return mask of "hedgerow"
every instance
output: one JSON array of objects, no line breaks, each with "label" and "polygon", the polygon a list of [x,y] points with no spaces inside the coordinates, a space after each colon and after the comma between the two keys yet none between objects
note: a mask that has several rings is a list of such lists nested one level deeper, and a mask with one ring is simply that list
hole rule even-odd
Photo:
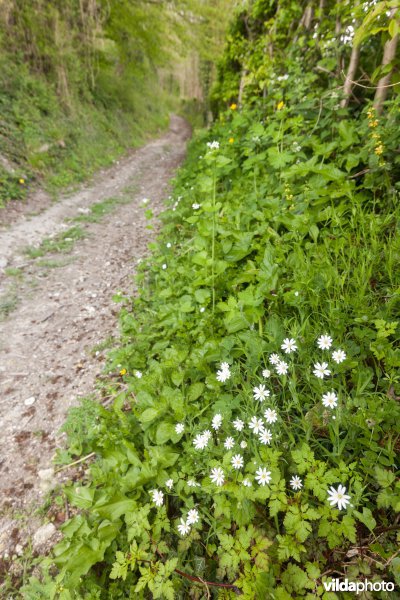
[{"label": "hedgerow", "polygon": [[212,128],[196,135],[162,217],[163,229],[137,276],[138,297],[120,296],[122,340],[109,357],[108,370],[116,374],[105,385],[113,405],[87,404],[72,415],[67,426],[71,457],[96,453],[86,480],[64,489],[70,504],[81,510],[62,527],[64,537],[44,564],[43,581],[32,579],[24,594],[29,598],[148,598],[310,598],[340,598],[336,592],[327,592],[323,584],[337,576],[400,584],[400,559],[398,555],[400,498],[397,458],[400,429],[399,270],[398,97],[393,97],[380,117],[366,97],[359,108],[340,106],[342,95],[335,81],[322,83],[314,72],[300,74],[298,64],[286,61],[287,76],[274,76],[267,96],[254,94],[241,109],[234,103],[222,112]]}]

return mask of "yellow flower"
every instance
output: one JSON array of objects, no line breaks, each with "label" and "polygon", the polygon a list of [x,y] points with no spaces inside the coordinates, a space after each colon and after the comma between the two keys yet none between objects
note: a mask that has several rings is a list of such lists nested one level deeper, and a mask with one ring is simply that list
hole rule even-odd
[{"label": "yellow flower", "polygon": [[375,120],[369,122],[369,127],[374,128],[378,126],[379,122],[376,118]]},{"label": "yellow flower", "polygon": [[230,139],[229,137],[229,142],[230,144],[234,143],[234,139],[232,136]]},{"label": "yellow flower", "polygon": [[284,108],[284,103],[285,102],[281,101],[277,104],[277,110],[280,110]]},{"label": "yellow flower", "polygon": [[232,103],[230,106],[230,109],[233,111],[237,109],[237,105],[236,103]]},{"label": "yellow flower", "polygon": [[22,178],[21,179],[20,177],[19,182],[22,186],[25,182],[26,181]]},{"label": "yellow flower", "polygon": [[119,373],[121,376],[126,375],[127,371],[126,368],[124,368],[120,370]]},{"label": "yellow flower", "polygon": [[378,157],[379,156],[383,153],[383,149],[384,149],[382,144],[379,144],[375,149],[375,153]]}]

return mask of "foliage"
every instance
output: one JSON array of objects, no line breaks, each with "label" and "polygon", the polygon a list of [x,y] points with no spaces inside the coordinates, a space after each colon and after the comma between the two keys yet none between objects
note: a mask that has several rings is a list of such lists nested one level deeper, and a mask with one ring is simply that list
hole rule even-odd
[{"label": "foliage", "polygon": [[[379,120],[367,99],[359,108],[340,108],[341,93],[329,78],[313,70],[320,52],[311,43],[304,52],[304,73],[291,52],[277,54],[273,90],[265,96],[253,75],[265,64],[257,53],[265,22],[274,17],[270,2],[251,2],[251,14],[242,11],[231,32],[250,28],[255,56],[242,110],[235,103],[221,114],[211,131],[201,132],[191,144],[186,163],[176,180],[159,239],[137,276],[138,297],[115,296],[121,303],[121,344],[110,354],[105,392],[114,402],[107,408],[93,402],[75,411],[67,426],[71,451],[64,459],[96,452],[86,480],[66,487],[69,503],[80,511],[63,526],[63,539],[44,562],[42,580],[33,578],[22,592],[25,598],[199,598],[203,597],[236,598],[338,598],[338,594],[325,592],[323,584],[340,572],[352,580],[363,578],[400,583],[398,562],[400,491],[398,463],[400,406],[399,295],[400,279],[398,115],[399,98],[395,93]],[[219,105],[237,98],[239,79],[232,76],[216,95]],[[289,10],[278,13],[276,31],[283,49],[287,40],[279,37],[281,20],[292,19]],[[234,45],[229,38],[224,65],[236,66],[229,58]],[[298,35],[297,54],[305,50],[304,39]]]}]

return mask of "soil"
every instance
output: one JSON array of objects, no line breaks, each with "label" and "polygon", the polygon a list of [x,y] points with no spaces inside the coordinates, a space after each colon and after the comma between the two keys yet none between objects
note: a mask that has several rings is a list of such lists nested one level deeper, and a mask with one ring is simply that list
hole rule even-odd
[{"label": "soil", "polygon": [[[160,138],[133,152],[109,169],[99,173],[91,185],[53,203],[45,194],[38,192],[24,204],[24,210],[11,210],[0,232],[0,293],[13,293],[14,308],[0,324],[0,558],[10,562],[13,555],[20,555],[33,535],[43,523],[43,516],[34,515],[34,511],[43,501],[49,489],[65,477],[65,471],[55,476],[52,461],[56,448],[62,444],[63,435],[59,432],[69,408],[79,404],[79,400],[95,389],[96,378],[103,372],[106,352],[93,350],[107,338],[118,337],[117,306],[111,298],[117,290],[133,294],[135,266],[147,252],[148,243],[154,239],[157,227],[150,228],[145,213],[149,207],[156,216],[162,210],[170,179],[183,159],[190,128],[182,118],[172,116],[169,131]],[[38,247],[41,241],[71,226],[66,220],[88,212],[90,206],[108,198],[123,197],[125,201],[96,223],[84,223],[86,238],[77,240],[69,254],[46,255],[42,261],[27,258],[22,251],[28,245]],[[55,526],[69,515],[54,515]],[[53,542],[54,536],[47,539],[44,534],[44,544]],[[42,552],[39,541],[35,550]],[[150,200],[145,207],[144,198]]]}]

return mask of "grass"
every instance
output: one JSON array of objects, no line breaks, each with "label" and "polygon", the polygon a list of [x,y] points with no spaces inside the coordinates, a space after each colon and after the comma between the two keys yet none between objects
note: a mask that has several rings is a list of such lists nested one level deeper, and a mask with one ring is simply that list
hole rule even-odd
[{"label": "grass", "polygon": [[14,311],[18,304],[18,297],[15,290],[13,289],[8,291],[4,294],[0,296],[0,321],[4,320],[13,311]]},{"label": "grass", "polygon": [[38,258],[50,253],[67,253],[71,251],[76,241],[87,237],[87,232],[79,226],[75,226],[57,235],[53,238],[45,238],[39,247],[29,247],[25,248],[24,252],[29,258],[34,259]]},{"label": "grass", "polygon": [[[128,204],[132,201],[132,198],[125,195],[118,197],[111,197],[101,202],[95,204],[90,207],[88,214],[82,214],[78,216],[72,218],[71,221],[75,222],[79,222],[96,223],[101,221],[103,217],[109,214],[119,206],[121,205]],[[137,188],[133,188],[134,190]]]}]

